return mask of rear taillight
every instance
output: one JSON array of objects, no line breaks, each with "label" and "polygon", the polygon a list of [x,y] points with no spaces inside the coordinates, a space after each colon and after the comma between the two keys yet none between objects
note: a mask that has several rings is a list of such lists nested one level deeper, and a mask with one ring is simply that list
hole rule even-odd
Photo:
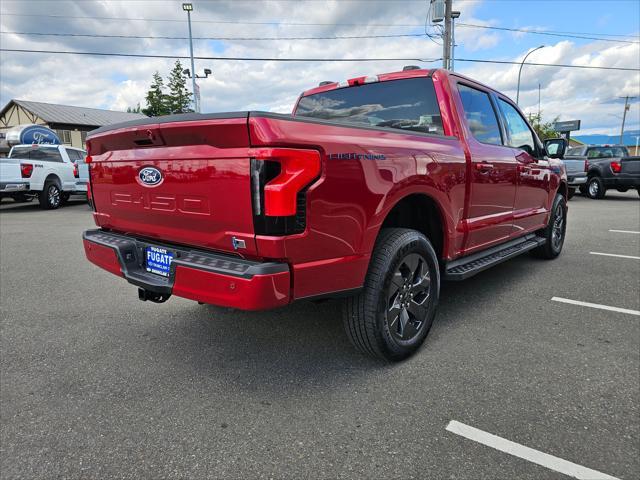
[{"label": "rear taillight", "polygon": [[587,160],[585,160],[584,163],[584,172],[588,172],[589,164]]},{"label": "rear taillight", "polygon": [[303,232],[306,226],[306,189],[320,174],[321,166],[320,155],[318,151],[310,150],[279,148],[266,148],[251,150],[251,183],[252,201],[256,234],[284,235]]},{"label": "rear taillight", "polygon": [[33,164],[23,163],[22,163],[20,168],[21,170],[21,174],[22,178],[30,178],[33,172]]},{"label": "rear taillight", "polygon": [[73,174],[75,178],[79,178],[79,171],[77,163],[73,163]]},{"label": "rear taillight", "polygon": [[613,161],[611,162],[610,163],[611,169],[613,173],[620,173],[622,168],[621,165],[621,163],[617,161]]}]

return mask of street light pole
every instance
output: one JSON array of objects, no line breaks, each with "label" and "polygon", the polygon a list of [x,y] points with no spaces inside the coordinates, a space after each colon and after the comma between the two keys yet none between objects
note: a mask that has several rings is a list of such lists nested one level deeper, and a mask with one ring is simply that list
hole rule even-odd
[{"label": "street light pole", "polygon": [[196,112],[200,112],[200,107],[199,102],[197,96],[197,89],[195,75],[193,48],[192,36],[191,19],[190,14],[193,9],[193,5],[190,3],[183,3],[182,6],[183,10],[187,12],[188,18],[189,40],[190,50],[191,72],[193,72],[192,81],[192,88],[194,105],[194,109]]},{"label": "street light pole", "polygon": [[541,45],[527,53],[520,64],[518,77],[517,88],[516,104],[520,105],[519,104],[519,94],[520,88],[521,74],[523,66],[525,62],[529,55],[538,50],[545,47],[545,45]]}]

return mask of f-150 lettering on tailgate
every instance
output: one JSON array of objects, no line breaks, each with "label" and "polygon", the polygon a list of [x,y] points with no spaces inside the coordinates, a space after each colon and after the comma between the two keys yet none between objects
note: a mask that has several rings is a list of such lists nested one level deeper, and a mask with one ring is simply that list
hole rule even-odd
[{"label": "f-150 lettering on tailgate", "polygon": [[145,192],[132,193],[120,192],[111,192],[111,201],[112,205],[125,208],[144,210],[151,210],[167,212],[178,212],[199,215],[210,215],[210,209],[207,197],[187,195],[158,194]]}]

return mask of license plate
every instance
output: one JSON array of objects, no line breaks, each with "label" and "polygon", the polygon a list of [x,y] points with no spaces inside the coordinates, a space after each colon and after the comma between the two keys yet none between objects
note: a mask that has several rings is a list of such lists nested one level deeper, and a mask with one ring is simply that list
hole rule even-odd
[{"label": "license plate", "polygon": [[147,246],[146,249],[146,271],[152,273],[166,277],[168,277],[170,273],[170,266],[173,259],[173,254],[165,249],[151,246]]}]

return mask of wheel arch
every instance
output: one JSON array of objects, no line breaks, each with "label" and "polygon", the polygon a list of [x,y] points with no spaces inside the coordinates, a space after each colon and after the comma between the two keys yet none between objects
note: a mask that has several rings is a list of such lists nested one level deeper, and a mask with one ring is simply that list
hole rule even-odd
[{"label": "wheel arch", "polygon": [[569,189],[567,181],[563,180],[561,180],[561,181],[558,188],[558,193],[560,193],[565,199],[566,202],[568,198]]},{"label": "wheel arch", "polygon": [[[44,181],[43,185],[50,181],[55,181],[62,190],[62,182],[60,178],[57,174],[53,173],[49,173],[46,177]],[[43,188],[44,190],[44,185]]]},{"label": "wheel arch", "polygon": [[425,193],[410,193],[396,201],[387,213],[379,228],[376,238],[380,237],[380,232],[386,228],[408,228],[416,230],[424,234],[431,242],[439,260],[444,258],[448,247],[446,234],[447,228],[444,215],[441,206],[433,197]]}]

